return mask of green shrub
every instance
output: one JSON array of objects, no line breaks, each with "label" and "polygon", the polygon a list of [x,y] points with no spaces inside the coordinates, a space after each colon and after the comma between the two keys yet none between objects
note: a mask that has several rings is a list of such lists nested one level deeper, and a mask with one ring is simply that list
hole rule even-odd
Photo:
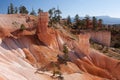
[{"label": "green shrub", "polygon": [[69,61],[68,49],[66,45],[64,43],[63,48],[63,53],[64,53],[62,57],[58,56],[58,58],[59,62],[63,63],[67,65],[67,61]]},{"label": "green shrub", "polygon": [[23,24],[21,24],[20,29],[22,31],[26,29],[25,25]]},{"label": "green shrub", "polygon": [[114,46],[116,48],[120,48],[120,43],[115,43]]}]

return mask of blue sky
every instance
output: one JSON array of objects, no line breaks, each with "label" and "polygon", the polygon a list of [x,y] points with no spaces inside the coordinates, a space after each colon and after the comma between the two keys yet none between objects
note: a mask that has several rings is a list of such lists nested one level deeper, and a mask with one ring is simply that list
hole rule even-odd
[{"label": "blue sky", "polygon": [[25,5],[28,10],[31,11],[32,8],[36,10],[36,12],[38,8],[42,8],[44,11],[48,11],[50,8],[59,6],[59,7],[62,12],[62,16],[65,17],[69,15],[73,17],[74,16],[77,14],[79,14],[79,16],[83,16],[87,15],[92,16],[103,16],[103,15],[105,16],[118,17],[120,18],[120,0],[1,0],[0,3],[0,13],[7,13],[7,8],[10,3],[13,3],[15,7],[16,6]]}]

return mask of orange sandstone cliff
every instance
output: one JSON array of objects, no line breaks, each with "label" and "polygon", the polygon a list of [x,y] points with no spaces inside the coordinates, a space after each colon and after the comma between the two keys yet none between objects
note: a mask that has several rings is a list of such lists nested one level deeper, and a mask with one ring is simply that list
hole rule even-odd
[{"label": "orange sandstone cliff", "polygon": [[[120,71],[120,64],[119,66],[120,61],[110,58],[99,52],[95,50],[90,47],[89,39],[91,34],[87,33],[82,33],[78,35],[76,35],[76,39],[73,39],[69,33],[63,29],[58,29],[48,28],[48,13],[40,13],[39,17],[37,18],[32,16],[26,15],[0,15],[0,28],[2,29],[0,32],[0,80],[56,80],[59,78],[53,78],[51,77],[53,73],[54,68],[52,65],[53,62],[59,65],[60,69],[59,70],[62,74],[64,80],[120,80],[120,75],[119,77]],[[66,65],[58,62],[58,55],[62,56],[64,54],[63,51],[63,45],[66,44],[68,51],[69,60]],[[21,24],[24,24],[27,29],[22,31],[19,30]],[[36,27],[34,23],[37,19],[37,25]],[[27,20],[28,18],[29,16],[29,20]],[[16,23],[12,23],[16,21]],[[17,25],[17,27],[13,26]]]}]

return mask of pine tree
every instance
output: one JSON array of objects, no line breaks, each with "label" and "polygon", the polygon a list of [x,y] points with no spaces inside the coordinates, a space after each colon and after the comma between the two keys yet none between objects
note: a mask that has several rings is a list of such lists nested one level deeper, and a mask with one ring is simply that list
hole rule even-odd
[{"label": "pine tree", "polygon": [[48,14],[49,12],[49,18],[52,19],[54,14],[55,8],[51,8],[53,9],[49,9]]},{"label": "pine tree", "polygon": [[36,13],[34,9],[33,8],[30,14],[31,15],[36,15]]},{"label": "pine tree", "polygon": [[100,18],[98,21],[98,25],[101,29],[102,28],[103,22],[102,18],[101,20]]},{"label": "pine tree", "polygon": [[10,7],[8,5],[8,10],[7,14],[10,14]]},{"label": "pine tree", "polygon": [[15,14],[19,13],[18,12],[18,8],[16,6],[15,8]]},{"label": "pine tree", "polygon": [[28,14],[29,13],[25,6],[20,6],[19,9],[19,13],[24,14]]},{"label": "pine tree", "polygon": [[96,17],[93,17],[92,21],[93,25],[93,28],[94,30],[97,29],[97,21]]},{"label": "pine tree", "polygon": [[55,8],[51,8],[53,9],[49,9],[48,14],[49,12],[49,20],[50,18],[49,25],[52,26],[53,26],[54,20],[55,22],[54,18],[54,14]]},{"label": "pine tree", "polygon": [[63,50],[64,56],[63,54],[64,63],[67,64],[67,62],[69,59],[69,55],[68,54],[69,52],[67,47],[64,43]]},{"label": "pine tree", "polygon": [[40,12],[44,12],[43,11],[40,7],[38,10],[38,15]]},{"label": "pine tree", "polygon": [[84,18],[82,21],[81,19],[81,29],[86,29],[85,24],[86,22]]},{"label": "pine tree", "polygon": [[9,9],[10,13],[10,14],[14,14],[14,7],[12,3],[10,3],[10,11]]},{"label": "pine tree", "polygon": [[50,16],[49,15],[50,22],[49,23],[52,27],[53,23],[55,23],[53,24],[60,23],[61,16],[62,12],[58,9],[57,10],[54,8],[53,8],[48,11]]},{"label": "pine tree", "polygon": [[80,29],[80,18],[78,14],[76,14],[74,20],[75,24],[75,28],[78,29]]},{"label": "pine tree", "polygon": [[70,28],[72,23],[71,21],[71,17],[69,15],[67,18],[67,24]]},{"label": "pine tree", "polygon": [[76,14],[75,17],[74,21],[77,22],[78,22],[80,17],[78,16],[80,15]]},{"label": "pine tree", "polygon": [[61,17],[60,13],[61,15],[62,13],[59,8],[56,10],[55,11],[55,17],[58,23],[60,22]]},{"label": "pine tree", "polygon": [[86,26],[87,29],[89,27],[89,23],[90,19],[88,15],[86,15],[85,20],[86,24],[85,22]]}]

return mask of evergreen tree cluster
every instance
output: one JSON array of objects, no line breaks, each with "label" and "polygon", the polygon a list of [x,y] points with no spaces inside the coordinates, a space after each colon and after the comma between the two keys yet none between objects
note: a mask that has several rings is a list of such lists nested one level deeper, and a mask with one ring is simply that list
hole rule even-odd
[{"label": "evergreen tree cluster", "polygon": [[20,6],[19,9],[19,13],[24,14],[28,14],[29,13],[25,6]]},{"label": "evergreen tree cluster", "polygon": [[11,2],[10,5],[8,7],[8,12],[6,13],[10,14],[14,14],[18,13],[18,9],[19,8],[15,7],[14,6]]},{"label": "evergreen tree cluster", "polygon": [[[14,6],[11,2],[10,5],[9,5],[7,10],[7,14],[18,14],[16,13],[25,14],[29,14],[29,12],[26,7],[22,5],[19,7],[14,7]],[[30,15],[37,15],[37,14],[33,8],[32,7],[32,12],[31,10]],[[39,8],[38,10],[38,14],[41,12],[43,12],[43,10]]]},{"label": "evergreen tree cluster", "polygon": [[62,18],[61,15],[62,13],[58,7],[58,9],[52,8],[53,9],[49,9],[48,14],[49,12],[49,17],[51,26],[55,23],[60,23],[60,19]]},{"label": "evergreen tree cluster", "polygon": [[68,20],[66,20],[66,24],[65,25],[67,24],[68,27],[74,29],[80,30],[81,29],[89,29],[92,24],[92,28],[91,29],[95,30],[99,28],[97,27],[102,27],[103,26],[102,19],[98,19],[98,21],[96,17],[93,17],[91,20],[90,18],[87,14],[84,19],[80,19],[79,15],[77,13],[74,18],[74,22],[72,22],[71,18],[69,15],[66,19]]},{"label": "evergreen tree cluster", "polygon": [[[95,30],[98,29],[98,25],[100,27],[104,26],[102,24],[102,19],[97,20],[97,18],[95,17],[92,18],[92,21],[88,15],[83,19],[80,19],[79,15],[77,13],[74,18],[74,22],[72,22],[72,20],[70,16],[70,14],[67,18],[65,24],[67,26],[70,28],[75,29],[79,31],[81,30],[79,29],[86,29],[90,28],[90,26],[92,23],[92,28],[91,29]],[[18,14],[16,13],[25,14],[36,15],[40,13],[41,12],[42,12],[44,11],[40,8],[39,7],[37,14],[33,8],[32,9],[30,13],[29,12],[25,6],[21,5],[20,7],[15,7],[11,2],[10,5],[8,7],[8,12],[6,13],[11,14]],[[49,16],[50,22],[49,20],[49,25],[52,26],[54,25],[52,24],[60,23],[61,18],[62,18],[61,14],[62,14],[61,10],[59,8],[55,9],[57,8],[52,8],[48,10]]]}]

